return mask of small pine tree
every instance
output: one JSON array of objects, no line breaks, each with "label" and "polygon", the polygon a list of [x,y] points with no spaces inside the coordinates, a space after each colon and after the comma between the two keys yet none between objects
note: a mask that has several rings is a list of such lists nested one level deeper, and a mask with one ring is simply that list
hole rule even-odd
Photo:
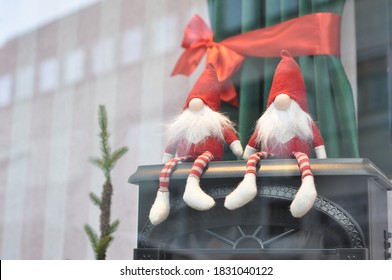
[{"label": "small pine tree", "polygon": [[98,113],[100,131],[99,135],[100,141],[101,158],[95,157],[89,159],[90,162],[102,170],[105,177],[105,181],[102,192],[101,197],[99,197],[95,194],[91,192],[89,193],[89,197],[93,204],[100,208],[100,237],[90,225],[85,224],[84,229],[89,239],[97,260],[102,260],[106,259],[106,252],[113,238],[112,234],[116,231],[120,223],[121,222],[117,219],[112,223],[110,222],[111,210],[111,200],[113,191],[113,187],[111,181],[110,172],[114,167],[117,161],[128,151],[128,147],[122,147],[116,150],[112,153],[108,140],[110,135],[108,132],[107,113],[104,105],[100,105]]}]

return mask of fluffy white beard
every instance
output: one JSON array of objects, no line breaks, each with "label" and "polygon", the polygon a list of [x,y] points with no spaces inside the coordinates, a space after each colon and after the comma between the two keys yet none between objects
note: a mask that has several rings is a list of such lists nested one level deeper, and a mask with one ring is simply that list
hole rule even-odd
[{"label": "fluffy white beard", "polygon": [[197,112],[193,112],[188,109],[185,110],[168,125],[167,130],[167,134],[169,141],[177,142],[181,138],[185,138],[189,145],[198,143],[209,136],[215,136],[223,142],[224,141],[223,128],[226,127],[233,129],[233,124],[228,118],[221,113],[211,110],[208,106],[204,106],[204,108]]},{"label": "fluffy white beard", "polygon": [[294,137],[297,136],[306,141],[311,141],[313,138],[313,134],[312,127],[313,121],[309,114],[302,110],[296,101],[291,101],[290,107],[284,111],[278,110],[273,102],[257,122],[256,127],[258,131],[256,141],[264,150],[268,145],[278,145],[286,143]]}]

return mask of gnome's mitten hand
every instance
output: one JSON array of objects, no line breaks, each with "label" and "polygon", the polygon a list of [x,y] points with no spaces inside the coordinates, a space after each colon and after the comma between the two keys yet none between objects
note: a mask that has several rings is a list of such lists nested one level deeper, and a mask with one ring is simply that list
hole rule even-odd
[{"label": "gnome's mitten hand", "polygon": [[167,162],[174,157],[174,155],[169,153],[165,153],[163,154],[162,163],[166,163]]},{"label": "gnome's mitten hand", "polygon": [[314,148],[316,155],[317,158],[320,159],[326,159],[327,157],[325,147],[326,146],[322,145]]},{"label": "gnome's mitten hand", "polygon": [[247,145],[243,154],[243,158],[247,160],[250,156],[256,152],[257,152],[257,149],[254,148],[248,145]]},{"label": "gnome's mitten hand", "polygon": [[239,140],[237,140],[233,141],[230,145],[230,148],[235,156],[239,157],[242,156],[243,152],[243,149]]},{"label": "gnome's mitten hand", "polygon": [[170,211],[170,205],[169,196],[170,196],[169,192],[164,192],[158,191],[157,194],[156,198],[152,207],[150,211],[149,216],[150,222],[154,225],[156,225],[162,222],[167,219],[168,216]]}]

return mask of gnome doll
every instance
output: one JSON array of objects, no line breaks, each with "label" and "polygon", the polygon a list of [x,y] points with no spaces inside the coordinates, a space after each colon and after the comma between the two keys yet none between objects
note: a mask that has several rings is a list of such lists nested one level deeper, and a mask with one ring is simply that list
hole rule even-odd
[{"label": "gnome doll", "polygon": [[200,186],[200,178],[205,168],[210,161],[215,160],[221,160],[223,156],[225,142],[229,145],[234,155],[241,156],[243,152],[242,146],[236,135],[233,124],[226,116],[219,112],[220,106],[220,89],[215,70],[212,64],[209,64],[197,81],[190,93],[186,101],[182,112],[168,127],[168,132],[169,143],[165,150],[163,161],[166,163],[160,174],[159,182],[159,187],[156,198],[150,211],[149,218],[152,224],[156,225],[164,221],[168,216],[170,211],[169,192],[169,181],[171,172],[178,162],[183,161],[194,161],[186,183],[183,199],[188,206],[198,210],[207,210],[211,208],[215,205],[214,199],[205,193]]},{"label": "gnome doll", "polygon": [[260,160],[272,157],[277,158],[293,158],[297,160],[301,175],[302,183],[289,209],[294,217],[303,217],[312,207],[317,195],[313,175],[309,163],[309,157],[313,146],[317,158],[327,158],[322,137],[315,123],[309,115],[307,105],[305,83],[299,67],[288,51],[284,50],[281,53],[281,60],[276,69],[267,103],[267,109],[258,120],[253,134],[250,139],[243,155],[244,159],[248,159],[244,178],[234,191],[225,198],[225,207],[231,210],[241,207],[253,199],[257,192],[256,179],[257,165]]}]

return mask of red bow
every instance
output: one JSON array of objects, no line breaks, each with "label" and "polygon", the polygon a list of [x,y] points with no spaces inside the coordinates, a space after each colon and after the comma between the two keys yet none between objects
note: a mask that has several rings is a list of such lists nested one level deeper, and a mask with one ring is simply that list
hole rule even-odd
[{"label": "red bow", "polygon": [[183,74],[189,76],[199,64],[202,57],[207,51],[207,63],[212,63],[215,67],[218,76],[218,80],[222,82],[223,88],[221,99],[238,107],[237,95],[234,88],[229,79],[240,67],[245,57],[245,56],[266,57],[279,57],[281,49],[287,49],[294,56],[325,55],[340,56],[340,15],[332,13],[315,13],[300,17],[272,26],[237,35],[217,43],[213,41],[213,32],[207,25],[200,16],[196,15],[192,17],[185,30],[182,46],[185,50],[179,59],[171,75]]}]

